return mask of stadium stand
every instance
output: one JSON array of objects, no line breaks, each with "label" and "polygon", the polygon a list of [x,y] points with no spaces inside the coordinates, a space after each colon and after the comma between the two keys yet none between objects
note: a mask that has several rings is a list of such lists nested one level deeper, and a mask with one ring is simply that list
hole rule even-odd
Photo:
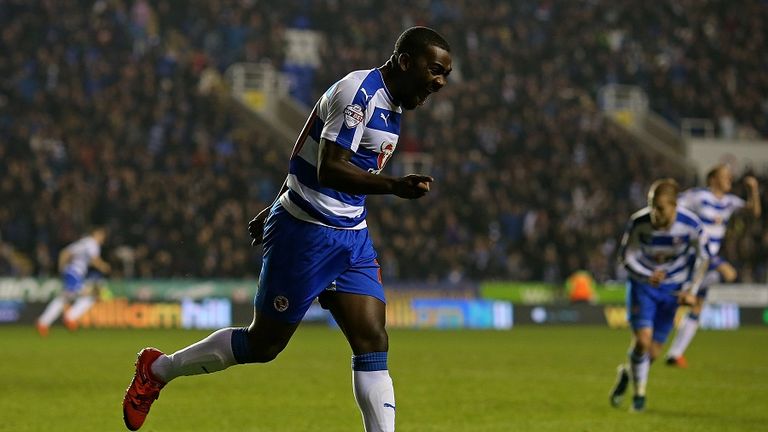
[{"label": "stadium stand", "polygon": [[[0,72],[0,191],[0,271],[9,275],[54,275],[56,253],[92,223],[107,223],[112,231],[107,250],[119,277],[252,277],[260,269],[260,251],[248,248],[247,221],[272,199],[284,177],[290,146],[251,122],[248,114],[228,97],[219,78],[228,65],[239,61],[264,62],[283,67],[283,35],[289,26],[312,28],[324,34],[321,62],[303,96],[310,103],[343,72],[381,64],[390,52],[390,37],[410,25],[429,24],[450,37],[457,62],[450,86],[425,108],[406,116],[398,153],[431,153],[436,186],[427,198],[413,202],[384,197],[369,198],[369,221],[387,280],[449,280],[502,278],[560,283],[575,270],[588,269],[599,282],[616,277],[615,248],[628,214],[644,204],[644,192],[652,179],[680,172],[672,162],[634,149],[617,128],[604,120],[593,101],[598,87],[611,83],[631,83],[647,90],[653,109],[675,124],[685,117],[711,118],[722,137],[768,137],[768,80],[764,78],[765,56],[749,55],[766,51],[765,27],[768,17],[766,2],[746,1],[751,14],[729,14],[724,2],[664,1],[664,7],[645,2],[497,2],[481,9],[466,1],[399,2],[286,0],[281,2],[233,1],[140,1],[4,2],[0,10]],[[767,281],[768,235],[765,223],[736,218],[733,229],[745,235],[731,236],[725,252],[740,267],[743,281]],[[696,179],[675,176],[688,186]]]}]

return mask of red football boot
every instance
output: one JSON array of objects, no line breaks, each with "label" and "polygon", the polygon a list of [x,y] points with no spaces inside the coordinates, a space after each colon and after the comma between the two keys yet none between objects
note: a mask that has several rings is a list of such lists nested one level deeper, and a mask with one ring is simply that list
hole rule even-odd
[{"label": "red football boot", "polygon": [[78,329],[78,325],[77,321],[68,318],[68,317],[64,316],[63,319],[63,323],[66,328],[70,331],[73,332],[77,330]]},{"label": "red football boot", "polygon": [[49,326],[42,324],[38,322],[36,325],[36,327],[38,334],[42,337],[47,337],[49,334]]},{"label": "red football boot", "polygon": [[667,365],[682,368],[688,368],[688,366],[687,359],[682,355],[678,357],[668,357],[666,361]]},{"label": "red football boot", "polygon": [[144,348],[139,354],[135,365],[136,369],[134,377],[130,385],[126,391],[123,402],[123,412],[124,422],[127,428],[132,431],[138,430],[143,424],[152,404],[159,396],[159,392],[165,385],[152,374],[150,367],[153,362],[164,353],[154,348]]}]

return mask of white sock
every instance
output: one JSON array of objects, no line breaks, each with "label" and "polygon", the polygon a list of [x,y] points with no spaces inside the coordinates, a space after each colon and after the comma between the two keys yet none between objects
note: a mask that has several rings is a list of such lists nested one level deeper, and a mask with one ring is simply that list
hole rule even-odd
[{"label": "white sock", "polygon": [[179,376],[185,376],[216,372],[237,364],[233,353],[231,339],[233,328],[227,328],[218,330],[199,342],[182,349],[170,355],[159,356],[156,361],[151,364],[151,371],[156,377],[166,383]]},{"label": "white sock", "polygon": [[692,318],[689,314],[684,317],[683,321],[677,330],[677,332],[668,352],[666,357],[681,357],[691,342],[697,331],[699,324],[698,315],[696,318]]},{"label": "white sock", "polygon": [[395,428],[395,404],[393,384],[389,374],[388,370],[379,370],[375,371],[353,371],[353,385],[354,395],[362,414],[366,432],[393,432]]},{"label": "white sock", "polygon": [[96,300],[91,296],[83,296],[78,298],[70,309],[66,312],[65,317],[70,320],[75,321],[78,319],[92,307]]},{"label": "white sock", "polygon": [[631,352],[629,356],[630,358],[630,370],[635,390],[635,395],[640,396],[645,396],[647,380],[648,379],[650,363],[650,358],[648,354],[637,355]]},{"label": "white sock", "polygon": [[38,320],[38,323],[45,326],[49,326],[59,317],[67,302],[63,296],[56,296],[47,306],[45,310]]}]

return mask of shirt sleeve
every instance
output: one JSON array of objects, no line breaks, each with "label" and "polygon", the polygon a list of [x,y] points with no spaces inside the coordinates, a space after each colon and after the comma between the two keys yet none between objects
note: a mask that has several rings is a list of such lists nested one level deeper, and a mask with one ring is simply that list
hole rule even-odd
[{"label": "shirt sleeve", "polygon": [[91,239],[85,245],[87,257],[88,257],[88,262],[99,256],[100,252],[100,246],[95,240]]},{"label": "shirt sleeve", "polygon": [[709,242],[708,237],[702,226],[698,225],[693,231],[691,238],[691,245],[695,251],[695,260],[693,264],[693,267],[689,274],[690,290],[694,294],[699,290],[710,261],[712,256],[709,247]]},{"label": "shirt sleeve", "polygon": [[745,207],[746,203],[747,202],[743,199],[735,195],[729,195],[730,201],[730,203],[734,210],[739,210]]},{"label": "shirt sleeve", "polygon": [[88,254],[89,250],[89,246],[88,242],[83,240],[78,241],[73,243],[69,245],[66,249],[74,256],[79,256],[83,255]]},{"label": "shirt sleeve", "polygon": [[678,195],[678,205],[679,205],[695,212],[697,211],[696,194],[693,190],[686,190]]},{"label": "shirt sleeve", "polygon": [[334,142],[354,152],[358,149],[365,125],[367,98],[359,80],[347,78],[338,82],[327,94],[328,112],[322,132],[320,137]]},{"label": "shirt sleeve", "polygon": [[695,232],[695,245],[698,258],[696,259],[711,259],[713,255],[709,246],[709,238],[702,226],[699,226]]},{"label": "shirt sleeve", "polygon": [[646,267],[640,260],[641,251],[639,247],[639,242],[635,226],[634,219],[631,219],[627,225],[621,241],[619,252],[619,259],[629,273],[631,277],[642,280],[650,276],[654,271]]}]

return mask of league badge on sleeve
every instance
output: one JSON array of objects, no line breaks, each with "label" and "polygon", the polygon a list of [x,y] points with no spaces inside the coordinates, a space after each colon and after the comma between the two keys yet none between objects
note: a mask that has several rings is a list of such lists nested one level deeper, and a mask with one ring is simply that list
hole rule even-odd
[{"label": "league badge on sleeve", "polygon": [[345,125],[350,129],[354,128],[362,122],[364,118],[363,112],[363,108],[359,105],[355,104],[350,104],[345,107],[344,112],[344,117]]}]

